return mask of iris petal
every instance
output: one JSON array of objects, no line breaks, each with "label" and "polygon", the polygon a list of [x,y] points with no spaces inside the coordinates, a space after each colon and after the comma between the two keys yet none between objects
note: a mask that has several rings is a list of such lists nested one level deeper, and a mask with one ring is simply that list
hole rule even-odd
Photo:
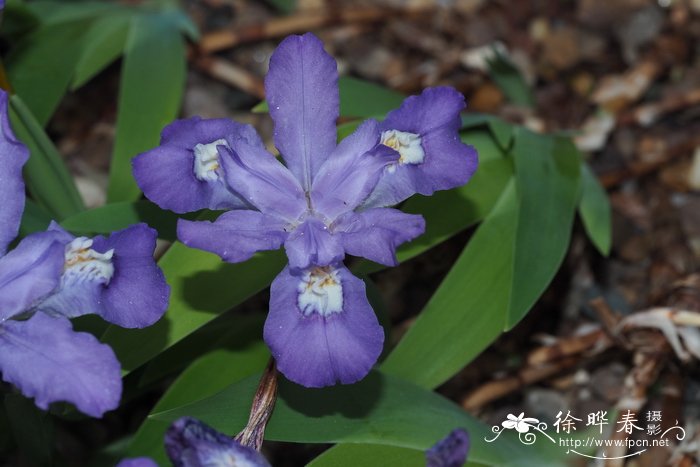
[{"label": "iris petal", "polygon": [[242,210],[226,212],[213,222],[179,220],[178,225],[178,238],[186,245],[193,248],[197,248],[217,254],[225,261],[233,263],[245,261],[257,252],[265,250],[274,250],[280,247],[287,237],[287,232],[284,231],[284,223],[277,218],[255,211]]},{"label": "iris petal", "polygon": [[242,445],[230,437],[218,432],[200,421],[190,417],[184,417],[177,420],[171,425],[166,433],[165,440],[166,451],[174,467],[230,466],[253,467],[270,467],[269,463],[260,453],[249,447]]},{"label": "iris petal", "polygon": [[[306,287],[301,274],[293,275],[287,267],[278,275],[271,285],[270,310],[264,329],[264,338],[277,362],[278,368],[288,379],[307,387],[321,387],[333,385],[339,382],[345,384],[353,383],[365,377],[377,360],[382,350],[384,333],[367,299],[364,282],[354,276],[343,266],[335,266],[333,270],[342,289],[342,310],[336,311],[337,297],[329,297],[328,301],[319,300],[320,304],[332,302],[324,316],[319,312],[302,311],[299,306],[300,287]],[[310,290],[309,293],[322,293],[323,290]],[[338,290],[332,289],[328,293],[335,294]]]},{"label": "iris petal", "polygon": [[344,256],[343,248],[339,238],[331,233],[326,225],[319,220],[314,218],[310,218],[305,221],[296,228],[289,236],[285,242],[285,247],[290,267],[297,270],[306,268],[312,265],[325,266],[342,260]]},{"label": "iris petal", "polygon": [[419,163],[399,163],[385,170],[374,190],[363,204],[364,208],[392,206],[417,193],[429,196],[436,191],[454,188],[463,185],[470,179],[478,164],[478,157],[474,148],[461,142],[458,132],[461,124],[460,113],[465,106],[464,97],[452,88],[445,87],[427,88],[421,95],[408,97],[397,110],[391,111],[379,127],[383,131],[397,130],[418,136],[425,156]]},{"label": "iris petal", "polygon": [[399,210],[388,208],[375,208],[364,211],[348,213],[337,220],[333,230],[339,237],[345,251],[351,255],[360,256],[384,265],[393,266],[397,264],[396,253],[396,248],[403,243],[413,239],[425,232],[425,222],[422,216],[405,213]]},{"label": "iris petal", "polygon": [[[249,125],[240,124],[227,119],[202,119],[198,117],[175,121],[163,129],[159,146],[135,157],[132,162],[134,176],[139,186],[147,197],[161,207],[180,213],[190,212],[205,208],[214,209],[234,209],[248,206],[236,193],[228,189],[222,178],[217,175],[222,172],[218,168],[209,179],[200,179],[195,172],[196,160],[196,149],[198,145],[212,145],[217,142],[227,143],[231,138],[242,138],[252,145],[258,147],[263,147],[261,140],[253,128]],[[211,150],[216,158],[216,145]],[[216,163],[210,166],[213,170],[220,164]]]},{"label": "iris petal", "polygon": [[233,142],[230,148],[219,147],[220,157],[224,171],[226,182],[232,187],[248,202],[263,213],[273,215],[289,221],[297,219],[307,207],[304,194],[298,182],[287,168],[271,154],[264,149],[253,146],[240,139]]},{"label": "iris petal", "polygon": [[166,282],[163,274],[153,258],[157,234],[155,230],[144,224],[138,224],[105,237],[99,236],[94,238],[91,247],[98,255],[110,252],[113,273],[106,282],[93,274],[67,281],[65,273],[61,287],[56,293],[44,300],[37,306],[41,311],[54,315],[73,317],[94,313],[103,317],[106,321],[128,328],[141,328],[151,325],[163,315],[168,305],[170,289]]},{"label": "iris petal", "polygon": [[344,139],[331,154],[319,170],[314,180],[311,195],[314,209],[332,220],[341,214],[353,210],[366,198],[376,185],[385,167],[398,159],[398,153],[384,145],[378,145],[379,139],[379,124],[373,120],[367,120],[352,134]]},{"label": "iris petal", "polygon": [[5,91],[0,89],[0,203],[1,207],[0,212],[0,257],[5,253],[8,245],[17,235],[25,201],[24,183],[22,177],[22,168],[29,156],[29,151],[27,147],[16,139],[9,122],[8,107],[8,95]]},{"label": "iris petal", "polygon": [[59,285],[64,263],[64,244],[58,240],[59,235],[53,232],[43,232],[30,235],[21,241],[18,246],[5,256],[0,259],[0,322],[25,311],[54,290]]},{"label": "iris petal", "polygon": [[324,51],[323,44],[314,34],[308,33],[301,36],[290,36],[281,42],[270,59],[269,71],[265,79],[265,88],[271,116],[274,121],[274,141],[290,170],[300,182],[306,192],[310,189],[314,176],[325,159],[336,147],[336,121],[339,115],[339,95],[337,83],[338,77],[336,61]]},{"label": "iris petal", "polygon": [[35,398],[36,405],[45,410],[50,403],[58,401],[72,402],[81,412],[94,417],[101,417],[104,412],[117,408],[120,400],[122,387],[120,365],[110,347],[101,343],[91,334],[73,331],[67,319],[50,317],[42,313],[37,313],[27,321],[7,321],[0,325],[0,371],[4,380],[17,386],[25,396]]}]

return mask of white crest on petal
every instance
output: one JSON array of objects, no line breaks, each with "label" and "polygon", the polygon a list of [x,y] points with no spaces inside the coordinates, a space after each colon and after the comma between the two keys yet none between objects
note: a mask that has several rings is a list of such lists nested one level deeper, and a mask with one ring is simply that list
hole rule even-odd
[{"label": "white crest on petal", "polygon": [[65,255],[64,270],[62,278],[63,284],[72,284],[85,281],[91,281],[104,284],[108,284],[114,274],[114,267],[112,261],[114,249],[111,249],[104,253],[100,253],[92,249],[93,240],[85,237],[78,237],[65,246]]},{"label": "white crest on petal", "polygon": [[305,272],[298,286],[298,304],[299,308],[305,316],[310,316],[314,312],[326,317],[332,314],[341,312],[343,308],[343,291],[340,279],[337,270],[330,266],[324,267],[315,267]]},{"label": "white crest on petal", "polygon": [[[381,133],[381,144],[390,147],[395,150],[400,154],[399,165],[404,164],[413,164],[415,165],[423,163],[425,155],[420,135],[408,132],[404,132],[397,130],[387,130]],[[395,166],[389,166],[389,171],[395,170]]]},{"label": "white crest on petal", "polygon": [[220,139],[207,144],[197,144],[193,149],[195,158],[194,161],[194,169],[193,169],[196,179],[203,181],[216,181],[219,177],[217,171],[220,166],[219,161],[219,156],[217,147],[220,145],[228,147],[227,141],[223,139]]}]

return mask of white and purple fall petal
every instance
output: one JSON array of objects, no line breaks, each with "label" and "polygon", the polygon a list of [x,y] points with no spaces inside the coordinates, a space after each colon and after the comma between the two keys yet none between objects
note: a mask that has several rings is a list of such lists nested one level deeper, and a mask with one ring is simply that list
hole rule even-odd
[{"label": "white and purple fall petal", "polygon": [[175,121],[163,129],[159,146],[134,158],[132,162],[134,176],[139,186],[146,196],[163,208],[182,213],[204,209],[233,209],[246,207],[246,203],[237,195],[228,189],[222,178],[218,148],[228,146],[233,138],[242,138],[252,145],[262,147],[262,142],[254,129],[249,125],[240,124],[227,119],[202,119],[198,116],[187,119]]},{"label": "white and purple fall petal", "polygon": [[49,228],[60,236],[64,245],[64,266],[59,289],[35,306],[39,311],[57,316],[74,317],[89,314],[97,314],[107,321],[128,328],[141,328],[149,326],[161,318],[168,306],[170,288],[153,257],[157,234],[155,230],[144,224],[137,224],[112,234],[108,237],[98,236],[93,238],[75,237],[62,229],[55,223]]},{"label": "white and purple fall petal", "polygon": [[382,352],[384,333],[367,299],[364,282],[351,274],[343,265],[324,266],[294,273],[287,266],[271,284],[270,312],[264,326],[264,338],[277,362],[277,369],[291,380],[308,387],[323,387],[338,383],[349,384],[360,380],[368,373]]}]

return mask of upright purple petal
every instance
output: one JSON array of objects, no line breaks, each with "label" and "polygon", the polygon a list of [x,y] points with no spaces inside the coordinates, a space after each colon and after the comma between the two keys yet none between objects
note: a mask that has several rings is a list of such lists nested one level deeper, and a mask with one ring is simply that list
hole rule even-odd
[{"label": "upright purple petal", "polygon": [[387,165],[396,162],[399,156],[397,152],[383,145],[378,145],[380,135],[378,122],[371,120],[367,120],[352,134],[344,139],[340,143],[320,168],[313,182],[311,193],[313,208],[332,220],[342,213],[355,209],[369,194],[374,188]]},{"label": "upright purple petal", "polygon": [[226,182],[232,187],[248,202],[263,213],[277,216],[288,221],[296,220],[307,208],[304,192],[298,182],[286,167],[265,149],[250,145],[245,141],[240,139],[233,142],[230,148],[220,147],[220,159],[223,165]]},{"label": "upright purple petal", "polygon": [[274,142],[284,158],[288,167],[301,183],[305,191],[309,190],[315,174],[336,145],[336,121],[339,115],[338,73],[335,60],[325,52],[322,42],[313,34],[309,33],[300,36],[290,36],[281,42],[270,59],[269,71],[265,80],[266,95],[271,116],[275,123]]},{"label": "upright purple petal", "polygon": [[399,210],[388,208],[375,208],[364,211],[348,213],[337,220],[333,228],[335,235],[339,236],[345,252],[351,255],[360,256],[384,265],[393,266],[397,264],[396,253],[396,248],[401,244],[417,237],[425,231],[425,222],[422,216],[405,213]]},{"label": "upright purple petal", "polygon": [[439,441],[431,448],[426,453],[426,467],[462,467],[466,461],[470,445],[470,440],[467,431],[461,428],[457,428],[450,432],[446,437]]},{"label": "upright purple petal", "polygon": [[25,201],[25,192],[22,174],[22,168],[29,156],[29,149],[16,138],[10,125],[8,110],[8,94],[0,88],[0,207],[0,253],[0,257],[5,253],[9,244],[17,235]]},{"label": "upright purple petal", "polygon": [[339,238],[333,235],[328,228],[321,220],[311,217],[303,222],[295,229],[291,232],[285,242],[285,248],[290,266],[293,270],[304,269],[312,265],[324,266],[338,262],[342,260],[344,256],[344,252]]},{"label": "upright purple petal", "polygon": [[198,420],[190,417],[184,417],[175,421],[168,429],[165,436],[165,446],[167,454],[175,467],[235,466],[260,467],[270,467],[269,463],[260,453],[249,447],[242,445],[230,437],[219,432]]},{"label": "upright purple petal", "polygon": [[386,120],[381,125],[382,143],[396,149],[401,156],[399,162],[387,168],[374,190],[365,202],[364,207],[382,207],[396,204],[416,193],[430,195],[436,191],[454,188],[463,185],[470,179],[478,164],[478,157],[474,148],[461,142],[458,132],[461,124],[460,113],[465,106],[463,96],[452,88],[444,87],[426,89],[420,96],[411,96],[404,101],[400,108],[389,113]]},{"label": "upright purple petal", "polygon": [[66,245],[65,269],[60,289],[37,306],[42,312],[69,317],[95,313],[110,322],[126,328],[141,328],[151,325],[163,315],[168,305],[170,289],[153,257],[157,233],[145,224],[138,224],[112,234],[107,238],[100,236],[90,239],[81,236]]},{"label": "upright purple petal", "polygon": [[100,417],[107,411],[115,409],[119,404],[122,388],[120,365],[110,347],[101,343],[91,334],[72,331],[71,322],[64,318],[52,318],[40,312],[26,321],[6,321],[0,325],[0,371],[4,380],[17,386],[25,396],[35,398],[36,405],[46,410],[51,402],[64,401],[72,403],[82,412],[93,417]]},{"label": "upright purple petal", "polygon": [[290,380],[307,387],[323,387],[339,383],[351,384],[366,376],[381,354],[384,338],[384,333],[366,297],[364,282],[352,275],[348,269],[342,266],[315,268],[295,275],[286,267],[271,284],[270,311],[264,327],[264,338],[277,362],[278,369]]},{"label": "upright purple petal", "polygon": [[40,299],[46,296],[59,286],[64,263],[64,246],[53,232],[43,232],[30,235],[22,240],[17,247],[0,259],[0,322],[28,310]]},{"label": "upright purple petal", "polygon": [[279,248],[285,240],[288,234],[284,229],[285,223],[278,218],[255,211],[240,210],[226,212],[213,222],[178,220],[178,239],[189,247],[201,249],[217,254],[225,261],[233,263],[245,261],[257,252],[265,250],[274,250]]},{"label": "upright purple petal", "polygon": [[147,197],[162,208],[181,213],[207,208],[212,209],[230,209],[246,207],[246,203],[234,192],[227,187],[222,176],[217,146],[230,144],[230,140],[242,138],[252,145],[260,148],[264,145],[252,126],[237,123],[227,119],[202,119],[198,116],[183,120],[177,120],[163,129],[159,146],[135,157],[132,162],[134,176],[139,186]]}]

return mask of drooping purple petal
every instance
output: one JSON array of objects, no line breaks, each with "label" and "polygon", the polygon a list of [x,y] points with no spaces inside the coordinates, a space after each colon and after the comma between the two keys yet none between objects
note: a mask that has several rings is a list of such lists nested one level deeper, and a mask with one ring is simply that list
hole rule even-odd
[{"label": "drooping purple petal", "polygon": [[323,387],[339,383],[348,384],[353,383],[365,377],[377,360],[382,350],[384,333],[366,297],[364,282],[352,275],[348,269],[341,265],[336,267],[317,268],[295,275],[286,267],[271,284],[270,311],[264,327],[264,338],[277,362],[278,368],[288,379],[307,387]]},{"label": "drooping purple petal", "polygon": [[396,253],[396,248],[401,244],[417,237],[425,231],[425,222],[422,216],[405,213],[399,210],[388,208],[375,208],[364,211],[348,213],[337,220],[333,228],[335,234],[339,236],[345,252],[351,255],[360,256],[384,265],[393,266],[397,264]]},{"label": "drooping purple petal", "polygon": [[457,428],[450,432],[446,437],[439,441],[431,448],[426,453],[426,467],[462,467],[466,461],[470,445],[470,440],[467,431],[461,428]]},{"label": "drooping purple petal", "polygon": [[64,246],[54,232],[43,232],[30,235],[22,240],[17,247],[0,259],[0,322],[26,311],[40,299],[52,292],[55,288],[59,286],[64,263]]},{"label": "drooping purple petal", "polygon": [[381,123],[382,141],[397,150],[401,155],[399,162],[387,168],[373,191],[363,205],[367,208],[394,205],[416,193],[430,195],[436,191],[454,188],[463,185],[470,179],[478,164],[478,157],[474,148],[461,142],[458,132],[461,122],[459,114],[465,105],[463,96],[453,89],[446,87],[428,88],[420,96],[411,96],[404,101],[400,108],[390,113],[385,121]]},{"label": "drooping purple petal", "polygon": [[291,232],[285,242],[285,248],[289,262],[290,267],[295,270],[300,269],[304,269],[312,265],[324,266],[335,263],[342,260],[344,256],[343,248],[338,237],[333,235],[325,224],[317,218],[308,218],[295,229]]},{"label": "drooping purple petal", "polygon": [[207,208],[212,209],[233,209],[247,207],[246,203],[233,191],[225,185],[222,175],[217,146],[230,144],[230,140],[241,138],[256,147],[262,148],[263,144],[256,132],[250,125],[243,125],[227,119],[202,119],[198,116],[187,119],[175,121],[163,129],[159,146],[135,157],[132,162],[134,176],[139,186],[147,197],[162,208],[181,213]]},{"label": "drooping purple petal", "polygon": [[190,417],[184,417],[175,421],[168,429],[165,436],[165,446],[168,456],[175,467],[235,466],[260,467],[270,467],[269,463],[260,453],[249,447],[242,445],[228,436],[217,431],[200,421]]},{"label": "drooping purple petal", "polygon": [[341,141],[341,142],[320,168],[313,182],[311,193],[312,204],[315,210],[332,220],[342,213],[352,211],[366,198],[376,185],[386,166],[392,162],[396,162],[399,156],[397,152],[384,145],[378,145],[380,135],[378,122],[371,120],[367,120],[352,134]]},{"label": "drooping purple petal", "polygon": [[290,170],[301,183],[305,190],[309,190],[315,174],[336,145],[336,121],[339,115],[338,73],[335,60],[325,52],[322,42],[314,34],[308,33],[301,36],[290,36],[281,42],[270,59],[269,71],[265,79],[266,94],[271,116],[275,123],[274,141]]},{"label": "drooping purple petal", "polygon": [[116,467],[158,467],[158,465],[153,459],[146,457],[139,457],[137,458],[132,458],[124,459],[119,462]]},{"label": "drooping purple petal", "polygon": [[25,198],[24,184],[22,176],[22,168],[29,156],[29,149],[16,138],[10,125],[8,110],[8,94],[0,88],[0,207],[0,256],[4,255],[10,242],[16,237],[24,208]]},{"label": "drooping purple petal", "polygon": [[283,243],[288,235],[284,228],[284,222],[278,218],[255,211],[241,210],[225,212],[213,222],[178,220],[178,239],[189,247],[201,249],[217,254],[225,261],[235,263],[247,260],[255,253],[260,251],[278,249]]},{"label": "drooping purple petal", "polygon": [[240,139],[233,142],[230,148],[219,147],[220,159],[223,165],[225,178],[228,184],[232,187],[248,202],[263,213],[277,216],[288,221],[296,220],[306,209],[305,195],[298,182],[287,168],[271,154],[264,149],[250,145],[245,141]]},{"label": "drooping purple petal", "polygon": [[112,234],[107,238],[99,236],[91,240],[81,237],[68,244],[66,251],[66,266],[59,291],[37,305],[41,311],[55,315],[73,317],[92,313],[100,315],[109,322],[128,328],[141,328],[151,325],[161,317],[167,308],[170,289],[153,257],[157,233],[145,224],[138,224]]},{"label": "drooping purple petal", "polygon": [[27,321],[6,321],[0,325],[0,371],[4,380],[17,386],[25,396],[35,398],[36,405],[45,410],[50,403],[58,401],[72,402],[81,412],[94,417],[100,417],[107,411],[115,409],[119,404],[122,387],[120,366],[111,348],[101,343],[91,334],[72,331],[71,322],[64,318],[54,318],[41,313],[37,313]]}]

